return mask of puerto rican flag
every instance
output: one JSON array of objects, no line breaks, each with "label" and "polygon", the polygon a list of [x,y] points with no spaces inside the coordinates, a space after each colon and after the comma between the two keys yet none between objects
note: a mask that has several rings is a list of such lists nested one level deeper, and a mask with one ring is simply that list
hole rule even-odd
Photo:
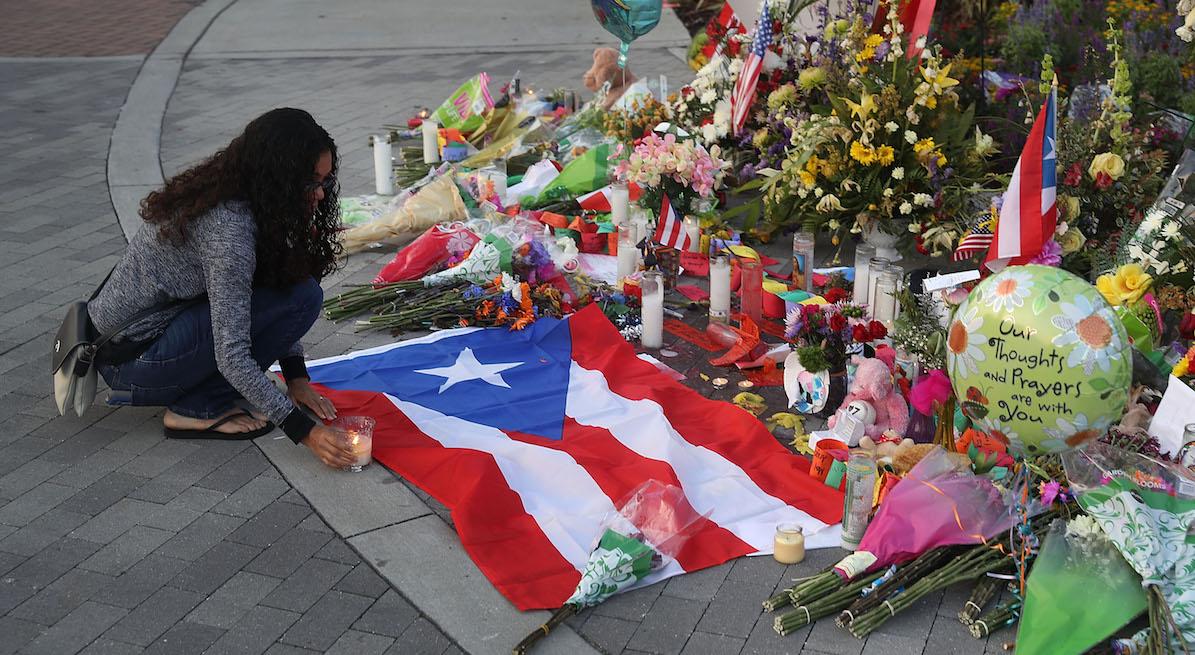
[{"label": "puerto rican flag", "polygon": [[1037,116],[1027,142],[1013,171],[1009,187],[1004,194],[993,240],[984,264],[989,270],[997,271],[1008,265],[1024,264],[1039,254],[1045,242],[1055,234],[1057,219],[1056,194],[1056,108],[1057,88],[1056,83]]},{"label": "puerto rican flag", "polygon": [[[582,209],[599,212],[610,212],[612,208],[611,206],[610,195],[612,191],[612,185],[608,185],[599,189],[581,196],[577,197],[577,201]],[[642,191],[640,187],[632,181],[627,184],[629,200],[633,202],[637,201],[641,195]]]},{"label": "puerto rican flag", "polygon": [[684,226],[671,205],[670,200],[667,196],[662,194],[662,204],[654,236],[654,241],[668,247],[686,251],[691,249],[691,240],[689,235],[685,233]]},{"label": "puerto rican flag", "polygon": [[709,400],[672,380],[640,357],[593,305],[563,320],[542,318],[521,332],[500,328],[462,328],[310,363],[311,379],[323,385],[340,415],[367,415],[376,418],[373,457],[449,507],[463,547],[498,590],[521,610],[560,607],[573,593],[607,516],[616,509],[614,503],[650,479],[682,488],[689,505],[706,518],[669,565],[641,580],[639,586],[746,555],[771,553],[776,524],[789,522],[804,526],[808,548],[838,546],[843,496],[807,474],[808,461],[788,453],[756,418],[732,404]]}]

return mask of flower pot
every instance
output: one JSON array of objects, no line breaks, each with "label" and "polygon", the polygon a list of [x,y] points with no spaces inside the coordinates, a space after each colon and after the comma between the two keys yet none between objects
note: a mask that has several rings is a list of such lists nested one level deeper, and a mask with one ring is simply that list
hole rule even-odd
[{"label": "flower pot", "polygon": [[876,256],[893,262],[901,260],[902,256],[895,246],[898,240],[898,235],[885,232],[881,230],[875,221],[868,221],[862,232],[863,241],[876,248]]},{"label": "flower pot", "polygon": [[786,358],[784,364],[784,387],[790,403],[790,409],[800,413],[821,418],[829,418],[839,408],[847,392],[847,376],[845,365],[829,370],[813,373],[804,369],[796,352],[792,352]]}]

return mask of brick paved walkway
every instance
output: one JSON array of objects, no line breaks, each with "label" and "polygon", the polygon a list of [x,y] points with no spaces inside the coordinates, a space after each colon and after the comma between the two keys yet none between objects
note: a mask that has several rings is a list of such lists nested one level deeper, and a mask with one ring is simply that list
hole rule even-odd
[{"label": "brick paved walkway", "polygon": [[163,38],[180,18],[202,0],[0,0],[0,56],[19,57],[104,56],[146,54]]},{"label": "brick paved walkway", "polygon": [[329,530],[251,443],[166,441],[161,437],[160,414],[148,409],[95,407],[82,418],[58,418],[45,368],[47,344],[65,303],[86,295],[125,247],[108,199],[103,165],[112,123],[137,69],[137,62],[45,62],[0,63],[0,180],[0,371],[0,653],[159,653],[460,652],[448,639]]}]

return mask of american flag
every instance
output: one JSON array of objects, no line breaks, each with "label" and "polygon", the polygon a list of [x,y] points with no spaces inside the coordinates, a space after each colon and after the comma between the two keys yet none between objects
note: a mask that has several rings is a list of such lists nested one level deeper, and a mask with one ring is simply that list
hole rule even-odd
[{"label": "american flag", "polygon": [[771,20],[768,8],[768,0],[764,0],[752,44],[735,85],[731,100],[731,132],[736,133],[741,130],[745,122],[754,98],[764,57],[773,39]]},{"label": "american flag", "polygon": [[993,212],[977,224],[961,238],[952,256],[953,261],[962,261],[988,249],[994,239],[992,227],[994,222],[995,211],[993,207]]}]

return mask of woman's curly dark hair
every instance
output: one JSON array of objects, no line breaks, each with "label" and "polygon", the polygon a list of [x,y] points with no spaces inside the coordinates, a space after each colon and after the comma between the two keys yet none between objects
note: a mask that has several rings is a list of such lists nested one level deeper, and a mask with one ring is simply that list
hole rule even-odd
[{"label": "woman's curly dark hair", "polygon": [[[334,181],[338,164],[337,149],[331,136],[304,110],[282,107],[268,112],[251,121],[240,135],[213,156],[171,178],[160,191],[151,192],[141,203],[140,214],[147,223],[158,225],[159,237],[181,245],[187,238],[189,224],[224,201],[243,201],[247,203],[257,224],[255,284],[277,288],[290,286],[312,275],[317,281],[334,270],[341,247],[336,236],[339,225],[337,187]],[[331,184],[313,212],[311,201],[315,168],[324,151],[332,154]]]}]

